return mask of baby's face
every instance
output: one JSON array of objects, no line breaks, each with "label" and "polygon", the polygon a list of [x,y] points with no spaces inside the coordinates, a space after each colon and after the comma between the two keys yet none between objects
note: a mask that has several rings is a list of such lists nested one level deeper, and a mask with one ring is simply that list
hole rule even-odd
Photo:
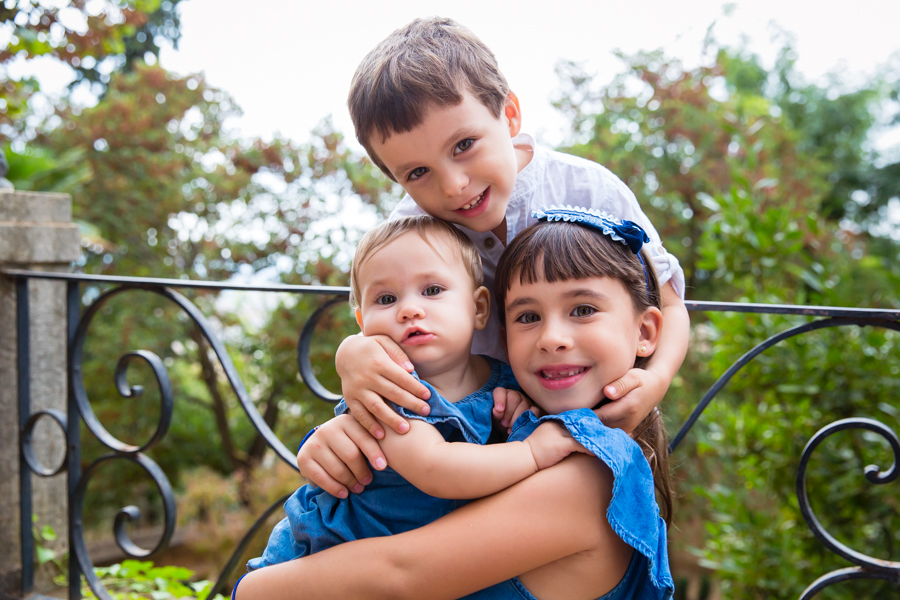
[{"label": "baby's face", "polygon": [[463,101],[458,106],[444,107],[432,106],[422,123],[407,133],[394,133],[382,143],[377,138],[372,142],[373,150],[388,168],[394,177],[422,209],[432,216],[481,232],[491,231],[503,222],[519,167],[512,138],[518,131],[518,121],[504,114],[498,118],[479,100],[466,91]]},{"label": "baby's face", "polygon": [[474,329],[483,327],[487,320],[489,297],[485,287],[476,288],[455,248],[441,234],[429,234],[427,243],[417,232],[405,233],[370,256],[359,268],[360,307],[358,315],[364,335],[387,335],[403,349],[423,380],[432,374],[445,372],[470,356]]},{"label": "baby's face", "polygon": [[605,277],[591,278],[550,283],[544,281],[523,285],[515,277],[506,299],[505,327],[509,361],[518,382],[530,398],[547,413],[554,414],[579,408],[592,408],[605,398],[602,390],[633,367],[639,346],[643,344],[646,354],[654,350],[642,336],[642,316],[635,313],[632,301],[623,284],[618,280]]}]

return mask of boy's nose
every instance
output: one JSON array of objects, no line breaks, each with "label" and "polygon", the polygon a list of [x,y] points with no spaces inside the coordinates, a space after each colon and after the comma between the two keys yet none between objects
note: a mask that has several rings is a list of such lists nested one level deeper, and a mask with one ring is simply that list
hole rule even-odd
[{"label": "boy's nose", "polygon": [[448,171],[442,179],[443,194],[448,197],[455,197],[460,195],[465,189],[468,186],[469,180],[465,173],[461,171]]}]

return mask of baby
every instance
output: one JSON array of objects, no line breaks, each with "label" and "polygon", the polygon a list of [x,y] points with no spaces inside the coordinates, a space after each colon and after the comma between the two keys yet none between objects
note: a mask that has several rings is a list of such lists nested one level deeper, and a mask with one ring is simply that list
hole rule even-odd
[{"label": "baby", "polygon": [[[262,557],[249,561],[248,568],[253,570],[299,558],[351,540],[396,534],[425,525],[447,514],[472,499],[490,495],[556,463],[573,452],[586,451],[557,424],[543,425],[524,441],[485,446],[492,429],[493,389],[518,389],[510,368],[496,359],[470,354],[474,331],[486,327],[491,302],[484,286],[479,253],[469,238],[449,224],[429,216],[413,216],[387,222],[367,233],[357,248],[351,274],[351,303],[363,335],[386,335],[403,348],[431,393],[429,416],[422,416],[397,406],[397,410],[412,422],[409,432],[402,436],[389,429],[381,444],[391,467],[377,473],[365,492],[341,499],[313,486],[303,486],[284,503],[287,516],[274,529]],[[347,409],[343,401],[334,412],[342,415]]]}]

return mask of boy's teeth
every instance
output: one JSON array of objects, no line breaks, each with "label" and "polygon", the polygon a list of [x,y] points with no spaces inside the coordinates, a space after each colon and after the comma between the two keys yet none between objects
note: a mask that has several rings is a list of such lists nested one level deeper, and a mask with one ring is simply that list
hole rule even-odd
[{"label": "boy's teeth", "polygon": [[476,200],[462,207],[462,210],[467,210],[472,208],[480,203],[483,198],[485,192],[481,192],[483,193],[479,195]]},{"label": "boy's teeth", "polygon": [[561,379],[574,376],[583,372],[586,368],[582,367],[563,371],[551,371],[545,370],[541,371],[542,376],[546,379]]}]

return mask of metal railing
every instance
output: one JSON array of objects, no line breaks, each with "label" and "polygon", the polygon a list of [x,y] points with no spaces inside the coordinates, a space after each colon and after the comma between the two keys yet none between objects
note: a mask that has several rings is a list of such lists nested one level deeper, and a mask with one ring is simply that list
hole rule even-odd
[{"label": "metal railing", "polygon": [[[69,533],[69,599],[81,600],[81,576],[101,600],[112,600],[95,573],[84,539],[83,511],[86,486],[99,466],[110,460],[127,460],[141,467],[152,479],[162,497],[164,530],[157,545],[149,550],[134,543],[125,531],[126,523],[138,518],[141,512],[132,505],[121,509],[115,517],[113,529],[118,546],[128,557],[143,558],[167,546],[175,530],[175,501],[172,488],[161,468],[144,453],[166,436],[174,407],[172,386],[162,360],[150,351],[140,350],[122,355],[115,370],[115,384],[122,397],[133,397],[141,391],[128,385],[126,375],[129,364],[139,360],[151,367],[160,390],[161,408],[157,429],[149,441],[140,446],[129,445],[110,435],[93,412],[84,387],[82,367],[84,342],[91,320],[109,299],[136,289],[153,292],[176,304],[199,328],[217,358],[234,393],[254,428],[284,462],[297,471],[294,454],[278,439],[256,409],[227,352],[201,311],[175,289],[237,290],[330,296],[309,318],[299,335],[298,366],[303,380],[316,396],[331,403],[340,399],[318,381],[310,363],[310,344],[318,322],[331,307],[346,301],[350,288],[321,286],[257,285],[9,270],[2,274],[16,280],[18,349],[18,374],[23,585],[26,594],[34,587],[34,541],[31,526],[31,476],[50,477],[66,471],[68,479]],[[53,410],[31,411],[28,279],[58,280],[67,285],[68,393],[68,414]],[[811,508],[806,488],[806,473],[810,457],[823,440],[834,433],[852,428],[870,431],[885,439],[893,451],[894,463],[885,471],[871,465],[864,470],[866,480],[877,485],[894,481],[900,474],[896,464],[900,453],[900,440],[892,429],[870,418],[841,419],[824,427],[810,439],[800,457],[796,486],[800,509],[812,533],[828,549],[854,566],[827,573],[811,584],[800,597],[805,600],[837,582],[855,579],[878,579],[900,584],[900,564],[871,557],[844,546],[822,527]],[[765,351],[783,340],[817,330],[855,325],[880,327],[900,331],[900,311],[890,310],[690,301],[685,304],[690,311],[757,313],[806,316],[816,319],[780,332],[754,347],[737,361],[710,388],[670,442],[670,452],[676,449],[713,399],[736,373]],[[36,459],[31,436],[38,419],[52,418],[66,434],[66,456],[57,468],[47,468]],[[209,598],[223,591],[241,555],[268,517],[284,503],[285,496],[266,509],[238,544],[210,592]],[[110,451],[81,469],[80,421],[70,415],[77,415],[87,428]],[[114,286],[100,295],[82,313],[80,287],[83,283]]]}]

